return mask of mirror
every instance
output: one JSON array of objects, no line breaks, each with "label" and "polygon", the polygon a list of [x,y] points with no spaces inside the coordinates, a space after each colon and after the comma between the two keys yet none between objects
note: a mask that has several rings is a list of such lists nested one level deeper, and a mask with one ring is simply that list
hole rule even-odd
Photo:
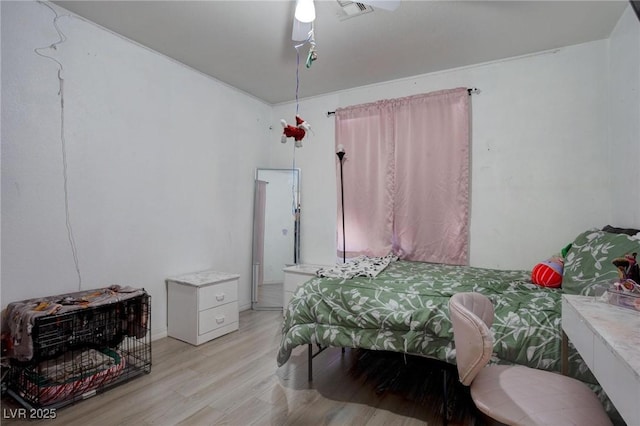
[{"label": "mirror", "polygon": [[252,309],[259,310],[271,310],[281,309],[283,305],[283,290],[284,276],[283,267],[299,263],[300,231],[300,169],[256,169],[254,195],[253,253],[252,302]]}]

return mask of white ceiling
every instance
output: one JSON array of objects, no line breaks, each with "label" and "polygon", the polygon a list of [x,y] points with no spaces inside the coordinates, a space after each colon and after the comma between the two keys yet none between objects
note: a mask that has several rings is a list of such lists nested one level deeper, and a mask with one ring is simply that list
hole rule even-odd
[{"label": "white ceiling", "polygon": [[[591,1],[420,1],[403,0],[395,12],[381,10],[344,20],[342,10],[335,0],[316,0],[315,32],[319,59],[308,69],[304,67],[308,47],[300,48],[299,97],[303,98],[359,86],[510,57],[607,38],[628,4],[627,0]],[[55,3],[98,24],[267,102],[274,104],[295,100],[296,88],[296,51],[291,40],[291,27],[295,3],[291,1],[76,1],[55,1]]]}]

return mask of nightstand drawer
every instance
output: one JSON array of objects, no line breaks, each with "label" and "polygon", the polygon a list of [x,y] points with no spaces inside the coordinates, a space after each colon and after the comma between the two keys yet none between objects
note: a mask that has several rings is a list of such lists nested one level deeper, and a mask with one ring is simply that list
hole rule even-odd
[{"label": "nightstand drawer", "polygon": [[179,339],[194,345],[198,345],[239,329],[238,294],[239,275],[211,270],[196,272],[167,278],[167,335]]},{"label": "nightstand drawer", "polygon": [[198,309],[200,311],[237,301],[237,279],[229,281],[218,283],[200,288],[199,294]]},{"label": "nightstand drawer", "polygon": [[235,323],[237,324],[239,320],[239,314],[237,302],[233,302],[227,304],[199,312],[199,321],[198,334],[202,335],[219,328]]}]

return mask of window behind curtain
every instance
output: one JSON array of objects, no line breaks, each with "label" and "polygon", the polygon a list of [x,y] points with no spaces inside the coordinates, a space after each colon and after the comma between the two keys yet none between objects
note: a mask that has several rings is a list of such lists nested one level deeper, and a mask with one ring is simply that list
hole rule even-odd
[{"label": "window behind curtain", "polygon": [[[346,154],[343,170],[344,178],[346,249],[348,258],[357,255],[383,256],[392,251],[404,259],[465,265],[468,260],[469,185],[469,96],[466,88],[459,88],[340,109],[336,110],[336,145],[343,144]],[[342,255],[341,207],[338,201],[338,255]],[[340,196],[340,179],[338,167],[338,196]]]}]

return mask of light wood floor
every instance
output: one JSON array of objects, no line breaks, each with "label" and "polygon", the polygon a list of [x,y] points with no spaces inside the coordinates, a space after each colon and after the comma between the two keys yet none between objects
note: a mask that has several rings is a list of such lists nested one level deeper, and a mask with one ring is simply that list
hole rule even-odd
[{"label": "light wood floor", "polygon": [[95,425],[383,425],[441,424],[441,420],[427,412],[426,408],[399,395],[389,394],[377,395],[372,385],[361,379],[355,379],[348,374],[351,358],[349,349],[343,357],[339,348],[328,349],[314,359],[314,382],[307,382],[307,348],[297,348],[287,364],[280,368],[276,367],[276,356],[280,340],[281,311],[247,311],[240,314],[240,330],[197,347],[169,338],[154,341],[152,349],[152,371],[81,402],[59,409],[55,420],[22,421],[7,419],[10,410],[19,406],[9,397],[2,398],[2,424]]}]

